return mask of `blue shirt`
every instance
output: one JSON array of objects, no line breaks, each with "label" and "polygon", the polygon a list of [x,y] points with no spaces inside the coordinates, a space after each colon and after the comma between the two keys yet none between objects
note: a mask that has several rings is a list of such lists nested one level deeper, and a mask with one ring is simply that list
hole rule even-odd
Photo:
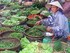
[{"label": "blue shirt", "polygon": [[53,14],[47,17],[49,18],[41,20],[41,23],[45,25],[47,27],[48,26],[52,27],[52,30],[54,31],[52,31],[55,35],[56,37],[61,36],[67,37],[68,34],[69,36],[69,29],[68,24],[68,20],[65,16],[64,14],[63,14],[59,11],[58,10],[55,14],[51,13]]}]

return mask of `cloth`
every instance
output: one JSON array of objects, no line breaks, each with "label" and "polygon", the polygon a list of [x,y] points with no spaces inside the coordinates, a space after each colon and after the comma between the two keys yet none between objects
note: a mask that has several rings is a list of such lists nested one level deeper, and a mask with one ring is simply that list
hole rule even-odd
[{"label": "cloth", "polygon": [[41,23],[47,27],[48,26],[52,27],[52,30],[54,31],[52,31],[56,37],[60,36],[64,36],[65,39],[69,33],[68,20],[65,16],[65,14],[64,16],[61,12],[57,11],[54,15],[52,12],[52,15],[48,16],[48,18],[41,20]]}]

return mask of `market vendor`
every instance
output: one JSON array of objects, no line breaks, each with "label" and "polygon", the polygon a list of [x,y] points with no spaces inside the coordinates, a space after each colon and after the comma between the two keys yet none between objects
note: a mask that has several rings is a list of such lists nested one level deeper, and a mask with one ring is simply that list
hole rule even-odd
[{"label": "market vendor", "polygon": [[57,1],[55,1],[48,4],[52,7],[51,8],[50,10],[51,14],[49,17],[48,15],[48,18],[41,20],[35,23],[39,25],[40,24],[44,24],[46,27],[47,32],[50,32],[54,34],[56,38],[57,37],[62,37],[66,38],[67,36],[68,34],[69,36],[69,32],[68,21],[67,17],[60,11],[59,10],[59,9],[63,10],[63,9],[59,2]]}]

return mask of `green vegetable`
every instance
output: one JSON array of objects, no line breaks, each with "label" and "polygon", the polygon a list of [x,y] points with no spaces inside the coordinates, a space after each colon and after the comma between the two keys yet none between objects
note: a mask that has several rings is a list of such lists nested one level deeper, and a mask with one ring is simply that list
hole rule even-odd
[{"label": "green vegetable", "polygon": [[19,2],[14,2],[10,7],[13,9],[19,9],[23,7],[17,3]]},{"label": "green vegetable", "polygon": [[10,31],[14,31],[12,29],[5,27],[1,27],[0,29],[0,33],[3,32]]},{"label": "green vegetable", "polygon": [[11,48],[15,46],[15,44],[11,42],[5,41],[0,41],[0,48]]},{"label": "green vegetable", "polygon": [[6,5],[7,5],[12,2],[11,1],[11,0],[0,0],[0,2]]},{"label": "green vegetable", "polygon": [[41,11],[39,10],[35,10],[31,11],[31,14],[37,14]]},{"label": "green vegetable", "polygon": [[34,17],[36,18],[30,19],[26,22],[28,23],[26,24],[34,24],[39,20],[41,19],[38,17]]},{"label": "green vegetable", "polygon": [[0,51],[0,53],[16,53],[18,52],[7,50],[3,51]]},{"label": "green vegetable", "polygon": [[61,51],[62,49],[62,44],[60,40],[58,40],[54,42],[54,50],[57,51]]},{"label": "green vegetable", "polygon": [[6,20],[1,24],[8,26],[10,26],[19,25],[19,21],[11,20]]},{"label": "green vegetable", "polygon": [[69,47],[67,48],[66,49],[66,53],[70,53],[70,47]]},{"label": "green vegetable", "polygon": [[49,44],[45,44],[41,43],[40,45],[40,43],[35,41],[36,42],[32,42],[26,46],[27,47],[23,49],[18,53],[53,53],[53,49]]},{"label": "green vegetable", "polygon": [[46,30],[45,26],[43,25],[36,25],[38,26],[35,25],[34,27],[40,30],[45,32]]},{"label": "green vegetable", "polygon": [[32,7],[36,7],[40,9],[44,7],[44,4],[37,2],[35,2],[32,6]]},{"label": "green vegetable", "polygon": [[22,48],[26,48],[28,44],[30,44],[29,40],[25,37],[20,40],[21,46]]},{"label": "green vegetable", "polygon": [[8,17],[6,16],[11,16],[10,10],[5,10],[2,12],[2,16]]},{"label": "green vegetable", "polygon": [[29,29],[26,31],[27,36],[28,35],[33,36],[43,36],[43,35],[42,31],[36,28],[37,27],[33,27]]},{"label": "green vegetable", "polygon": [[11,28],[17,32],[25,32],[25,30],[26,30],[24,26],[20,25],[17,26],[15,26]]},{"label": "green vegetable", "polygon": [[8,36],[10,37],[20,39],[24,36],[20,33],[15,32],[13,33],[12,33]]}]

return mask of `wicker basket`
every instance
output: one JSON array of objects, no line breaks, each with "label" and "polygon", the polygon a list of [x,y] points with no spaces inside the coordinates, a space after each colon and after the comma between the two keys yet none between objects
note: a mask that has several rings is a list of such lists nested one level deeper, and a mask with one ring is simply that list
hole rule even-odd
[{"label": "wicker basket", "polygon": [[45,36],[37,36],[27,35],[26,37],[31,41],[42,41],[44,37]]},{"label": "wicker basket", "polygon": [[14,46],[13,46],[10,48],[0,48],[0,51],[9,50],[18,51],[20,47],[20,41],[18,39],[12,38],[4,38],[0,39],[0,41],[4,41],[11,42],[16,45]]}]

